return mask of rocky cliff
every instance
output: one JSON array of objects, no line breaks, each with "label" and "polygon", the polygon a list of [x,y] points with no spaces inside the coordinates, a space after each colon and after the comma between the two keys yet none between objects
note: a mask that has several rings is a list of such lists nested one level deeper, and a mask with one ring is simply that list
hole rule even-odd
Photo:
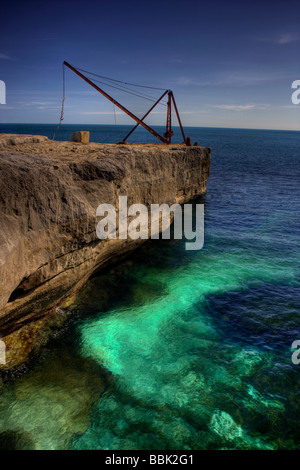
[{"label": "rocky cliff", "polygon": [[36,136],[2,136],[0,148],[0,337],[5,337],[45,315],[67,295],[79,288],[95,270],[111,262],[140,245],[145,240],[98,240],[96,233],[96,207],[102,203],[109,203],[118,208],[119,195],[128,196],[128,204],[141,203],[148,206],[152,203],[184,203],[205,192],[210,165],[210,149],[202,147],[188,147],[181,145],[145,145],[83,144],[71,142],[52,142]]}]

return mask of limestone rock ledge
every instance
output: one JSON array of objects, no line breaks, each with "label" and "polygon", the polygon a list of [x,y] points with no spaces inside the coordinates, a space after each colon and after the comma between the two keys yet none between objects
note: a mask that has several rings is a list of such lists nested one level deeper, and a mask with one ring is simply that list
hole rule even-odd
[{"label": "limestone rock ledge", "polygon": [[36,143],[41,142],[48,141],[48,138],[45,136],[24,135],[4,134],[0,134],[0,148],[2,147],[6,147],[12,145],[16,145],[26,143]]},{"label": "limestone rock ledge", "polygon": [[20,136],[5,136],[6,146],[0,146],[0,338],[4,338],[17,330],[23,331],[47,313],[65,297],[81,287],[95,270],[116,260],[121,256],[139,246],[145,240],[99,240],[96,235],[96,209],[100,203],[109,203],[117,207],[120,194],[128,197],[128,204],[141,203],[148,206],[153,203],[185,203],[205,192],[210,168],[210,149],[203,147],[188,147],[181,145],[165,145],[131,144],[127,145],[63,142],[56,142],[37,136],[28,141]]}]

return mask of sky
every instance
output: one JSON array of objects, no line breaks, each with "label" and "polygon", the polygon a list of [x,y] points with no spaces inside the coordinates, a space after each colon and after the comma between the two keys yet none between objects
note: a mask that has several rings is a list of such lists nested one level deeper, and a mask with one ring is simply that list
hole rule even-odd
[{"label": "sky", "polygon": [[[300,1],[242,1],[154,0],[150,2],[130,0],[99,1],[34,1],[10,2],[3,0],[0,9],[0,79],[6,84],[6,104],[0,104],[0,123],[59,123],[62,97],[62,64],[64,60],[83,69],[123,81],[173,90],[184,126],[300,130],[300,106],[292,103],[292,82],[300,79]],[[67,68],[65,72],[66,94],[64,124],[115,124],[131,124],[132,120]],[[167,108],[160,106],[151,117],[151,124],[165,124]],[[152,104],[145,102],[146,109]],[[130,109],[130,100],[126,103]]]}]

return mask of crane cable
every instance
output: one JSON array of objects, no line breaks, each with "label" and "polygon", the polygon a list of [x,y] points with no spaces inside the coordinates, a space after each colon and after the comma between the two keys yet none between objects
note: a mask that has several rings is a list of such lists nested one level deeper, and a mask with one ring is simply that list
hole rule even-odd
[{"label": "crane cable", "polygon": [[62,104],[60,120],[58,125],[53,135],[52,140],[55,140],[55,137],[57,133],[64,118],[64,113],[65,95],[65,68],[63,63],[62,67],[63,73],[63,95]]},{"label": "crane cable", "polygon": [[[115,82],[115,85],[110,84],[93,78],[93,81],[124,92],[130,94],[134,95],[152,102],[156,101],[153,96],[150,96],[144,93],[139,92],[135,92],[131,89],[123,85],[135,87],[144,88],[155,90],[160,90],[165,91],[165,89],[156,87],[150,86],[141,85],[122,81],[90,72],[84,69],[82,69],[76,66],[72,65],[77,70],[83,72],[92,76],[100,78],[111,82]],[[161,101],[160,105],[167,106],[167,104]],[[116,84],[122,84],[117,86]]]},{"label": "crane cable", "polygon": [[[77,67],[73,67],[78,70],[97,77],[110,81],[126,85],[157,90],[165,90],[160,88],[141,85],[125,82],[96,74]],[[143,95],[139,93],[136,93],[122,85],[116,86],[93,79],[97,82],[112,88],[114,88],[129,94],[134,95],[149,101],[155,102],[156,100],[151,97],[151,98],[147,95]],[[53,135],[52,140],[54,140],[64,118],[65,91],[65,67],[62,63],[63,75],[63,95],[61,113],[60,120],[58,125]],[[157,104],[164,106],[167,106],[163,101]],[[114,106],[115,127],[116,125],[115,107]]]},{"label": "crane cable", "polygon": [[[124,87],[121,88],[101,81],[99,80],[93,79],[93,81],[104,85],[121,91],[147,100],[152,102],[156,102],[156,100],[148,95],[144,95],[136,93],[131,90],[127,89]],[[164,102],[160,102],[162,103],[157,103],[166,107],[167,107],[167,104]]]},{"label": "crane cable", "polygon": [[73,67],[80,71],[84,72],[97,77],[111,81],[112,81],[124,84],[126,85],[139,87],[143,88],[154,89],[163,91],[166,89],[155,87],[142,85],[136,84],[131,83],[118,80],[114,79],[104,76],[90,72],[80,68],[73,65]]},{"label": "crane cable", "polygon": [[116,116],[116,112],[114,103],[113,102],[114,117],[115,129],[116,143],[118,140],[118,134],[117,125]]}]

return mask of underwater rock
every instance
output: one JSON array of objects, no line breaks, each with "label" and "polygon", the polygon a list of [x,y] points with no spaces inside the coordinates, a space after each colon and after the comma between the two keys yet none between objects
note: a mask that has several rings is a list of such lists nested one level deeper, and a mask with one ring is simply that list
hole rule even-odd
[{"label": "underwater rock", "polygon": [[226,412],[217,410],[212,416],[209,426],[210,430],[216,433],[221,437],[226,440],[233,440],[237,438],[242,436],[242,428],[236,424],[232,417]]},{"label": "underwater rock", "polygon": [[[19,378],[15,382],[5,389],[3,406],[0,406],[0,433],[7,442],[6,447],[13,449],[20,449],[29,448],[38,450],[66,449],[75,434],[82,434],[88,429],[90,422],[89,412],[94,402],[98,400],[109,384],[109,376],[101,375],[102,371],[84,359],[73,357],[65,348],[61,348],[49,357],[43,359],[36,368]],[[13,402],[11,395],[16,398]]]},{"label": "underwater rock", "polygon": [[242,427],[236,424],[232,417],[227,413],[223,411],[217,410],[212,416],[209,425],[209,429],[223,440],[225,445],[227,444],[229,448],[244,450],[271,450],[274,448],[273,445],[257,437],[252,436],[242,429]]}]

